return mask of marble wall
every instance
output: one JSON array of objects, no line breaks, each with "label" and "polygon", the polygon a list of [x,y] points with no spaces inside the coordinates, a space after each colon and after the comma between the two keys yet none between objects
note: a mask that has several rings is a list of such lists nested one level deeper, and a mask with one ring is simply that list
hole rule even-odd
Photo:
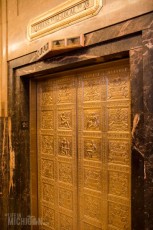
[{"label": "marble wall", "polygon": [[145,223],[146,229],[153,229],[153,197],[153,22],[151,26],[149,29],[144,30],[142,35],[143,41],[143,80],[144,88],[143,86],[144,107],[144,138],[145,164],[146,177],[144,186],[145,196],[144,195],[145,203],[144,207],[145,217]]},{"label": "marble wall", "polygon": [[8,185],[9,184],[8,177],[9,165],[8,146],[8,119],[6,118],[0,118],[0,221],[1,229],[7,229],[7,223],[8,205]]}]

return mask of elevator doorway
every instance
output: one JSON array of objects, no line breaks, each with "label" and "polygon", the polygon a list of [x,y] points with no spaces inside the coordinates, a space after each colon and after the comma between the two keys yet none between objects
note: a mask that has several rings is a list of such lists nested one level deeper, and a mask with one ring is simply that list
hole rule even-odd
[{"label": "elevator doorway", "polygon": [[67,72],[60,75],[53,76],[37,81],[36,99],[37,101],[37,161],[38,165],[37,172],[38,197],[37,201],[38,217],[43,219],[43,224],[39,229],[49,230],[130,230],[131,222],[130,218],[131,212],[131,159],[130,155],[131,137],[131,113],[130,76],[128,60],[121,61],[98,65],[71,72]]}]

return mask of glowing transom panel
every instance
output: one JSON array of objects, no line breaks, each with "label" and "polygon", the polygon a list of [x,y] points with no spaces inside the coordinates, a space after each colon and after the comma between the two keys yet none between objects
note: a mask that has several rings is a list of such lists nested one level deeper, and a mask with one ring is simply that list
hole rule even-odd
[{"label": "glowing transom panel", "polygon": [[38,117],[38,184],[39,215],[43,220],[42,230],[131,230],[130,212],[131,200],[130,188],[131,184],[131,174],[130,147],[131,143],[130,126],[130,88],[129,69],[127,61],[123,61],[102,65],[98,68],[87,69],[73,76],[68,76],[45,80],[38,82],[38,107],[37,111]]}]

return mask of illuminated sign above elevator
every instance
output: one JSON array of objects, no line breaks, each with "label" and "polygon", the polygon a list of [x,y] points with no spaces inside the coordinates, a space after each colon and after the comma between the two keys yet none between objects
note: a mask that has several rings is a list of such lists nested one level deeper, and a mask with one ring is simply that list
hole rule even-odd
[{"label": "illuminated sign above elevator", "polygon": [[47,12],[31,20],[28,25],[27,35],[30,40],[34,40],[35,39],[54,32],[60,29],[85,19],[93,16],[97,14],[101,8],[102,6],[102,0],[77,0],[71,1],[69,0]]}]

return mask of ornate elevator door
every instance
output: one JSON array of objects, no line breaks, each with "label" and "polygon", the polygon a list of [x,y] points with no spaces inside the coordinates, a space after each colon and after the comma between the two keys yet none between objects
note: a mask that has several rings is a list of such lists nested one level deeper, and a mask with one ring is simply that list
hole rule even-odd
[{"label": "ornate elevator door", "polygon": [[131,139],[130,130],[130,88],[129,69],[127,61],[122,61],[109,64],[101,65],[97,68],[90,68],[72,75],[49,79],[38,82],[37,101],[38,133],[38,212],[44,223],[42,229],[48,230],[130,230],[131,196],[130,192],[131,178],[130,171],[131,167],[130,152],[130,143]]}]

